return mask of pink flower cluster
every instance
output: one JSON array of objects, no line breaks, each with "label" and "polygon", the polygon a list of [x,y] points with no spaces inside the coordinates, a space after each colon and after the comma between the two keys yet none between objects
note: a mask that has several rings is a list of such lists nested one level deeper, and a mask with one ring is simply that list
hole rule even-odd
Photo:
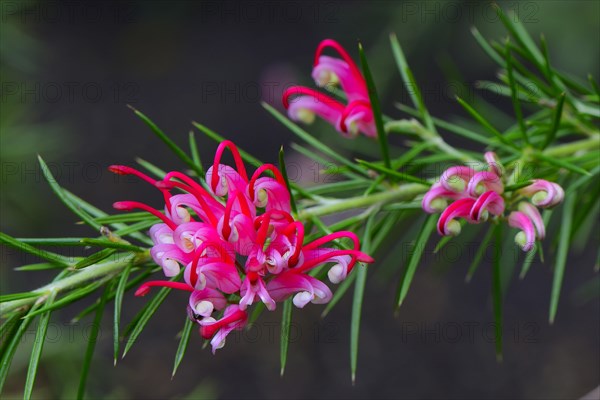
[{"label": "pink flower cluster", "polygon": [[[494,153],[488,152],[483,155],[488,165],[487,170],[479,172],[472,168],[465,166],[455,166],[445,170],[438,182],[434,183],[428,192],[423,196],[422,207],[428,213],[435,213],[442,212],[437,224],[437,229],[440,235],[458,235],[461,230],[461,226],[457,219],[462,217],[469,223],[480,223],[485,221],[491,216],[501,218],[505,212],[506,202],[504,196],[504,184],[501,164]],[[542,240],[545,235],[544,223],[537,207],[546,208],[552,207],[560,203],[564,196],[564,192],[558,184],[544,180],[536,179],[529,185],[517,191],[517,209],[511,212],[508,217],[508,225],[522,230],[515,236],[515,242],[525,251],[532,250],[536,239]],[[512,205],[514,199],[513,195],[510,199]],[[529,201],[522,199],[526,197]]]},{"label": "pink flower cluster", "polygon": [[[325,39],[319,45],[316,52],[312,76],[318,87],[341,86],[347,98],[347,105],[325,94],[303,86],[294,86],[285,91],[283,95],[283,104],[292,120],[308,123],[312,123],[317,115],[330,123],[345,137],[352,138],[357,136],[360,132],[369,137],[376,137],[376,129],[371,105],[365,80],[360,70],[343,47],[333,39]],[[332,48],[342,57],[341,59],[328,56],[322,54],[326,48]],[[291,96],[299,96],[291,100]]]},{"label": "pink flower cluster", "polygon": [[[200,325],[200,334],[211,341],[213,352],[224,345],[226,336],[233,330],[243,328],[247,321],[247,307],[258,301],[263,302],[268,310],[274,310],[277,303],[293,295],[293,303],[301,308],[310,303],[327,303],[333,296],[328,286],[308,273],[319,265],[332,264],[327,274],[332,283],[339,283],[348,275],[357,261],[371,263],[374,259],[359,251],[360,243],[353,232],[337,232],[304,245],[305,228],[303,224],[293,218],[290,212],[290,193],[279,170],[272,164],[261,165],[249,178],[239,152],[231,141],[223,141],[218,147],[213,164],[206,173],[205,185],[178,171],[168,172],[162,180],[156,180],[134,169],[124,166],[110,166],[114,173],[135,175],[161,190],[165,203],[165,214],[140,202],[127,201],[114,203],[114,207],[121,210],[143,209],[163,220],[149,229],[153,244],[151,255],[167,277],[177,276],[183,267],[183,282],[167,281],[152,281],[144,283],[135,294],[143,297],[152,287],[159,286],[190,291],[188,315]],[[348,237],[353,243],[353,249],[339,249],[332,246],[334,240]],[[235,159],[235,168],[221,163],[221,156],[227,147]],[[222,310],[222,316],[217,320],[213,315]],[[273,176],[264,176],[268,170]]]}]

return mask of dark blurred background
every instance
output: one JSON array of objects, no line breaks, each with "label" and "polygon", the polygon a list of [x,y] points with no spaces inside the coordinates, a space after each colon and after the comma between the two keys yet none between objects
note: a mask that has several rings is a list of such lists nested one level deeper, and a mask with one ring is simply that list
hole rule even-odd
[{"label": "dark blurred background", "polygon": [[[0,5],[1,85],[0,130],[1,181],[0,230],[18,236],[93,236],[54,196],[38,168],[35,155],[41,153],[62,185],[107,211],[115,200],[157,198],[144,184],[116,179],[105,170],[112,163],[132,164],[138,156],[166,169],[182,169],[181,164],[125,105],[142,110],[185,148],[192,121],[199,121],[265,161],[275,162],[280,145],[288,146],[294,137],[262,108],[260,100],[280,107],[280,93],[292,83],[309,84],[313,53],[320,40],[329,37],[340,41],[357,60],[357,39],[365,45],[386,114],[399,118],[406,116],[393,107],[394,102],[409,103],[389,48],[389,32],[397,33],[432,114],[449,120],[465,114],[454,104],[453,94],[478,102],[481,107],[499,106],[502,111],[489,113],[498,125],[510,123],[511,102],[478,92],[473,85],[478,80],[494,80],[498,67],[482,53],[469,31],[476,25],[485,36],[500,40],[507,35],[488,1],[286,1],[218,2],[164,1],[38,2],[1,0]],[[407,300],[397,317],[393,317],[394,286],[405,257],[405,244],[389,240],[386,266],[370,273],[364,306],[357,383],[351,386],[349,364],[350,294],[323,320],[321,306],[311,305],[295,313],[286,375],[279,378],[279,312],[265,313],[254,329],[231,336],[226,347],[213,356],[193,334],[187,354],[174,380],[170,375],[178,341],[176,337],[184,321],[185,296],[174,294],[166,301],[127,357],[112,368],[111,312],[107,311],[89,382],[90,398],[575,398],[582,396],[600,384],[599,281],[594,269],[598,249],[598,235],[569,257],[556,326],[546,323],[552,276],[549,266],[536,262],[524,282],[514,278],[507,292],[505,309],[506,345],[504,362],[496,363],[493,341],[489,263],[484,263],[469,286],[463,280],[471,255],[463,246],[437,255],[428,249]],[[507,1],[498,3],[506,9],[513,9],[534,36],[545,33],[554,65],[584,80],[589,72],[598,80],[600,53],[600,1]],[[72,397],[76,390],[90,320],[67,324],[82,308],[76,305],[55,316],[34,395],[47,398]],[[36,261],[2,248],[1,293],[30,289],[49,280],[51,273],[17,273],[13,267]],[[30,332],[14,362],[5,395],[20,397],[34,331]],[[339,138],[331,127],[319,123],[306,129],[352,156],[357,145]],[[127,295],[123,317],[126,323],[147,300]],[[216,144],[198,135],[202,160],[210,160]],[[312,184],[314,169],[307,162],[296,181]],[[290,151],[288,159],[304,162]]]}]

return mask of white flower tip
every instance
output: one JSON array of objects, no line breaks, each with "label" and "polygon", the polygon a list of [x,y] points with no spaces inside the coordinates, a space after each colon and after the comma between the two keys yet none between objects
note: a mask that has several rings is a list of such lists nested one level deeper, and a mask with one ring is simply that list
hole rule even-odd
[{"label": "white flower tip", "polygon": [[459,222],[455,220],[452,220],[447,223],[445,231],[446,231],[446,235],[455,236],[459,235],[461,231],[461,226]]},{"label": "white flower tip", "polygon": [[541,191],[536,192],[532,197],[531,199],[533,204],[537,206],[539,206],[544,203],[547,198],[548,194],[546,191],[541,190]]},{"label": "white flower tip", "polygon": [[298,121],[302,122],[306,124],[312,124],[315,120],[316,116],[314,112],[306,108],[301,108],[297,109],[293,116],[294,119]]},{"label": "white flower tip", "polygon": [[429,203],[429,208],[438,212],[441,212],[446,209],[448,205],[448,201],[445,199],[441,198],[437,198],[433,200]]},{"label": "white flower tip", "polygon": [[535,243],[529,242],[528,241],[526,235],[523,231],[520,231],[515,237],[515,242],[522,250],[527,252],[531,250],[534,244]]},{"label": "white flower tip", "polygon": [[302,308],[307,304],[313,299],[313,295],[307,291],[303,291],[298,293],[294,296],[293,301],[294,305],[299,308]]},{"label": "white flower tip", "polygon": [[180,266],[178,262],[174,260],[170,259],[164,259],[162,264],[165,276],[169,277],[176,276],[180,271]]},{"label": "white flower tip", "polygon": [[330,281],[334,284],[337,284],[343,281],[346,277],[346,271],[345,267],[341,264],[337,264],[330,268],[328,272],[328,277]]},{"label": "white flower tip", "polygon": [[195,305],[194,309],[196,313],[197,314],[205,317],[209,317],[212,313],[214,309],[214,306],[211,301],[203,300],[201,301]]}]

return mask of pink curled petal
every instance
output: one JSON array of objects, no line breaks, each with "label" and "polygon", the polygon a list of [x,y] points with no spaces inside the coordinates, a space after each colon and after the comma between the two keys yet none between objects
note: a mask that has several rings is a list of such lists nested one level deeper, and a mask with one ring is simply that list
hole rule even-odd
[{"label": "pink curled petal", "polygon": [[[245,192],[245,188],[248,182],[240,174],[237,170],[227,165],[219,164],[218,167],[218,172],[219,180],[213,193],[217,196],[222,197],[230,194],[230,190]],[[213,165],[207,171],[205,176],[206,182],[212,182],[213,170]]]},{"label": "pink curled petal", "polygon": [[530,203],[524,201],[519,203],[518,209],[528,217],[533,223],[535,227],[537,233],[537,237],[541,240],[543,240],[545,236],[545,227],[542,216],[540,214],[537,208]]},{"label": "pink curled petal", "polygon": [[361,132],[368,137],[376,137],[377,133],[372,109],[371,108],[370,103],[362,101],[355,101],[347,105],[337,130],[343,133],[342,135],[349,138],[354,138]]},{"label": "pink curled petal", "polygon": [[212,337],[211,342],[212,350],[213,354],[219,349],[223,347],[225,343],[225,338],[234,330],[241,330],[247,323],[247,314],[236,305],[231,305],[225,309],[223,317],[219,320],[215,320],[212,318],[206,318],[198,322],[201,325],[200,332],[203,338],[207,339]]},{"label": "pink curled petal", "polygon": [[255,284],[257,287],[256,293],[269,311],[274,311],[276,307],[275,301],[274,300],[269,293],[266,288],[264,282],[262,278],[259,278]]},{"label": "pink curled petal", "polygon": [[245,310],[248,306],[252,305],[255,297],[255,293],[253,290],[252,285],[249,279],[245,278],[240,288],[240,294],[241,298],[239,302],[239,306],[241,310]]},{"label": "pink curled petal", "polygon": [[221,310],[225,308],[227,304],[227,301],[221,292],[211,288],[205,288],[202,290],[196,290],[190,295],[189,302],[189,306],[193,314],[207,317],[211,315],[213,309]]},{"label": "pink curled petal", "polygon": [[229,294],[237,292],[240,288],[241,284],[241,280],[234,264],[222,262],[218,260],[210,259],[204,260],[201,257],[197,267],[198,269],[198,275],[204,275],[207,287],[219,289],[225,293]]},{"label": "pink curled petal", "polygon": [[470,212],[475,202],[475,200],[471,198],[464,198],[455,201],[447,207],[441,215],[438,221],[437,226],[438,233],[443,236],[450,235],[451,233],[448,228],[450,222],[457,218],[461,217],[467,219],[468,222],[473,222],[470,217]]},{"label": "pink curled petal", "polygon": [[[209,221],[206,211],[200,204],[195,196],[191,194],[179,194],[177,195],[173,195],[170,199],[171,208],[167,212],[171,219],[178,225],[189,222],[191,218],[190,212],[185,208],[188,207],[194,211],[202,221]],[[224,213],[224,207],[218,203],[210,203],[209,208],[210,212],[218,218]]]},{"label": "pink curled petal", "polygon": [[467,188],[467,193],[473,197],[477,197],[481,194],[486,191],[493,191],[499,194],[502,194],[504,190],[504,186],[501,180],[498,175],[493,172],[486,171],[482,171],[474,174],[468,183]]},{"label": "pink curled petal", "polygon": [[174,244],[173,237],[173,231],[167,224],[159,223],[152,226],[149,231],[149,234],[152,240],[155,245],[162,244]]},{"label": "pink curled petal", "polygon": [[168,277],[176,276],[180,272],[181,264],[186,264],[191,261],[191,256],[183,251],[174,244],[161,244],[151,247],[150,253],[154,261],[163,268],[163,273]]},{"label": "pink curled petal", "polygon": [[453,166],[444,171],[440,178],[440,183],[442,187],[449,191],[460,193],[464,191],[469,180],[475,175],[476,171],[470,167],[462,166]]},{"label": "pink curled petal", "polygon": [[357,99],[368,100],[368,93],[365,81],[361,75],[357,75],[347,62],[340,59],[323,55],[319,57],[318,62],[314,67],[312,72],[312,76],[318,86],[326,88],[331,85],[336,85],[338,82],[346,94],[349,101]]},{"label": "pink curled petal", "polygon": [[514,211],[509,215],[508,220],[509,226],[520,229],[525,236],[525,240],[518,244],[521,246],[522,250],[527,252],[531,250],[535,243],[535,230],[534,226],[532,222],[528,216],[522,212],[518,211]]},{"label": "pink curled petal", "polygon": [[504,198],[494,191],[488,191],[479,196],[475,202],[470,212],[470,219],[476,222],[480,222],[484,211],[487,211],[491,214],[496,216],[500,215],[504,212],[505,206]]},{"label": "pink curled petal", "polygon": [[432,186],[428,192],[424,196],[422,200],[422,207],[424,211],[431,214],[438,213],[442,211],[447,207],[447,201],[442,202],[443,208],[441,209],[435,206],[434,200],[455,200],[461,197],[456,192],[450,191],[445,188],[438,182],[435,182]]},{"label": "pink curled petal", "polygon": [[519,193],[531,198],[534,205],[539,207],[546,208],[554,207],[562,201],[564,197],[564,192],[561,186],[555,183],[540,179],[535,179],[532,184],[519,190]]},{"label": "pink curled petal", "polygon": [[490,171],[494,173],[499,177],[503,177],[503,169],[504,169],[499,159],[495,153],[493,152],[487,152],[484,154],[484,158],[488,166],[489,171]]},{"label": "pink curled petal", "polygon": [[288,114],[291,120],[307,123],[311,123],[315,114],[325,120],[335,127],[338,127],[340,122],[344,106],[340,103],[323,95],[318,98],[307,96],[301,96],[296,98],[291,102],[289,103]]},{"label": "pink curled petal", "polygon": [[276,179],[269,177],[263,177],[256,180],[254,187],[255,191],[255,197],[254,204],[258,207],[265,208],[266,212],[273,209],[283,211],[289,214],[291,211],[290,200],[290,196],[288,188],[280,183]]},{"label": "pink curled petal", "polygon": [[267,289],[275,301],[282,301],[295,294],[293,303],[299,308],[303,308],[308,302],[312,302],[316,304],[321,304],[326,303],[330,300],[332,296],[331,292],[327,286],[317,279],[308,275],[295,273],[291,271],[279,275],[267,284]]}]

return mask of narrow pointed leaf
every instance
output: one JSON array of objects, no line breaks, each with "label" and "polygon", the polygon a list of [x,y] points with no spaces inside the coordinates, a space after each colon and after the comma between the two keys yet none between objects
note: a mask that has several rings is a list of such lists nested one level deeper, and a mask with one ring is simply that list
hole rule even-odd
[{"label": "narrow pointed leaf", "polygon": [[89,266],[97,263],[109,257],[117,252],[117,249],[109,248],[99,251],[79,261],[75,265],[75,269],[82,269]]},{"label": "narrow pointed leaf", "polygon": [[0,231],[0,243],[4,244],[19,250],[25,252],[41,258],[51,262],[63,267],[71,267],[72,265],[69,258],[55,253],[44,250],[39,249],[26,243],[21,242],[18,240]]},{"label": "narrow pointed leaf", "polygon": [[202,177],[202,171],[184,151],[167,135],[151,120],[144,114],[138,110],[130,106],[129,106],[134,112],[151,130],[159,139],[165,143],[174,154],[190,168]]},{"label": "narrow pointed leaf", "polygon": [[289,179],[287,173],[284,154],[283,146],[281,146],[279,154],[279,168],[282,174],[290,195],[290,202],[291,208],[294,214],[297,215],[298,211],[294,197],[291,188]]},{"label": "narrow pointed leaf", "polygon": [[86,223],[99,232],[102,226],[95,221],[92,216],[91,216],[81,208],[81,205],[69,198],[53,176],[52,173],[41,156],[37,156],[42,170],[43,175],[53,191],[59,198],[71,211],[77,215]]},{"label": "narrow pointed leaf", "polygon": [[522,137],[525,143],[529,144],[529,139],[527,134],[527,130],[524,122],[523,115],[517,89],[513,72],[513,68],[512,59],[510,51],[510,47],[507,42],[505,54],[507,71],[507,72],[511,94],[511,98],[513,105],[514,110]]},{"label": "narrow pointed leaf", "polygon": [[391,34],[390,37],[391,45],[394,57],[404,83],[406,89],[414,105],[417,109],[421,118],[428,130],[435,133],[436,131],[433,121],[426,107],[422,96],[413,74],[407,62],[403,51],[395,34]]},{"label": "narrow pointed leaf", "polygon": [[[163,286],[158,292],[144,307],[134,318],[131,324],[127,327],[126,332],[131,332],[126,342],[122,358],[125,357],[135,342],[136,340],[158,308],[163,302],[172,289]],[[179,276],[171,278],[171,282],[177,280]]]},{"label": "narrow pointed leaf", "polygon": [[[29,400],[31,396],[36,375],[37,375],[37,369],[46,339],[46,334],[50,319],[51,312],[48,311],[41,315],[38,322],[38,325],[32,351],[30,358],[26,379],[23,398],[25,400]],[[47,307],[51,305],[56,295],[56,292],[52,292],[48,297],[44,303]]]},{"label": "narrow pointed leaf", "polygon": [[182,329],[180,341],[176,353],[172,373],[172,377],[174,377],[187,349],[187,348],[194,324],[194,323],[190,318],[186,318],[183,329]]},{"label": "narrow pointed leaf", "polygon": [[[21,339],[29,327],[29,326],[33,320],[32,318],[26,319],[21,319],[20,316],[5,339],[7,341],[2,344],[0,355],[0,393],[2,393],[3,387],[7,377],[14,356]],[[31,310],[34,311],[39,305],[34,305]]]},{"label": "narrow pointed leaf", "polygon": [[83,399],[90,367],[100,330],[100,326],[108,295],[113,285],[109,283],[107,284],[103,293],[92,324],[83,363],[77,395],[77,399]]},{"label": "narrow pointed leaf", "polygon": [[[192,122],[193,127],[194,126],[207,136],[215,141],[219,143],[226,139],[226,138],[213,131],[207,127],[197,122]],[[247,162],[257,168],[264,164],[263,162],[249,154],[249,153],[238,147],[238,149],[243,160]]]},{"label": "narrow pointed leaf", "polygon": [[[358,347],[360,328],[360,324],[365,285],[366,285],[367,271],[367,266],[359,262],[355,268],[357,276],[355,284],[355,288],[352,306],[352,310],[350,332],[350,350],[351,372],[351,379],[353,384],[355,383],[358,360]],[[363,242],[363,251],[368,254],[371,249],[371,241],[372,227],[375,217],[375,213],[369,217],[366,224]]]},{"label": "narrow pointed leaf", "polygon": [[200,168],[200,172],[203,173],[198,177],[202,178],[206,175],[204,175],[204,170],[203,168],[201,159],[199,154],[197,145],[194,132],[190,130],[189,135],[189,143],[190,151],[194,164],[198,166]]},{"label": "narrow pointed leaf", "polygon": [[408,258],[408,262],[398,286],[396,307],[400,307],[405,299],[413,279],[416,270],[430,236],[434,230],[436,225],[437,216],[431,215],[426,218],[417,237],[414,245]]},{"label": "narrow pointed leaf", "polygon": [[403,181],[418,183],[426,185],[430,185],[428,181],[402,172],[396,171],[374,163],[368,162],[364,160],[356,159],[357,163],[365,166],[370,169],[383,173],[391,177],[397,178]]},{"label": "narrow pointed leaf", "polygon": [[287,355],[289,344],[290,332],[293,307],[293,303],[291,298],[284,301],[282,309],[281,331],[280,344],[280,375],[283,376],[285,371],[285,368],[287,360]]},{"label": "narrow pointed leaf", "polygon": [[552,165],[569,170],[569,171],[588,176],[591,175],[588,171],[574,164],[558,158],[546,155],[542,153],[537,152],[533,153],[534,157],[535,157]]},{"label": "narrow pointed leaf", "polygon": [[504,137],[502,133],[492,126],[492,124],[488,121],[480,114],[470,105],[458,96],[456,98],[460,105],[479,123],[489,132],[491,133],[503,143],[508,146],[513,147],[515,146],[507,140],[509,139]]},{"label": "narrow pointed leaf", "polygon": [[492,238],[494,233],[494,229],[490,228],[482,240],[479,246],[469,267],[465,280],[467,283],[471,281],[473,276],[480,264],[481,260],[485,254],[488,247],[488,244]]},{"label": "narrow pointed leaf", "polygon": [[547,138],[542,148],[543,149],[550,145],[550,144],[554,142],[560,123],[562,115],[562,111],[565,99],[565,93],[563,92],[558,99],[555,109],[555,113],[551,129],[548,132]]},{"label": "narrow pointed leaf", "polygon": [[152,175],[159,179],[163,179],[167,172],[152,163],[143,159],[139,157],[136,157],[136,162],[145,169]]},{"label": "narrow pointed leaf", "polygon": [[348,167],[352,171],[361,175],[365,176],[365,172],[347,159],[348,158],[341,155],[309,134],[270,105],[263,102],[262,106],[280,122],[296,135],[313,147],[334,160]]},{"label": "narrow pointed leaf", "polygon": [[128,279],[132,269],[133,264],[128,265],[121,274],[116,290],[114,294],[114,304],[113,327],[113,361],[115,366],[118,358],[120,337],[120,320],[122,305],[123,298],[125,290],[127,285]]},{"label": "narrow pointed leaf", "polygon": [[381,150],[382,159],[387,169],[391,168],[389,150],[389,146],[383,123],[381,109],[375,83],[370,70],[367,59],[365,55],[363,47],[361,43],[358,44],[360,60],[368,91],[370,101],[377,131],[377,135]]},{"label": "narrow pointed leaf", "polygon": [[563,212],[561,220],[561,229],[559,235],[558,251],[557,252],[552,288],[549,315],[549,320],[550,324],[553,324],[556,316],[564,274],[569,248],[573,215],[575,209],[576,199],[576,195],[572,194],[565,197],[565,200],[563,208]]},{"label": "narrow pointed leaf", "polygon": [[22,299],[34,297],[41,297],[40,293],[30,292],[25,292],[23,293],[17,293],[4,295],[0,295],[0,303],[5,302]]}]

